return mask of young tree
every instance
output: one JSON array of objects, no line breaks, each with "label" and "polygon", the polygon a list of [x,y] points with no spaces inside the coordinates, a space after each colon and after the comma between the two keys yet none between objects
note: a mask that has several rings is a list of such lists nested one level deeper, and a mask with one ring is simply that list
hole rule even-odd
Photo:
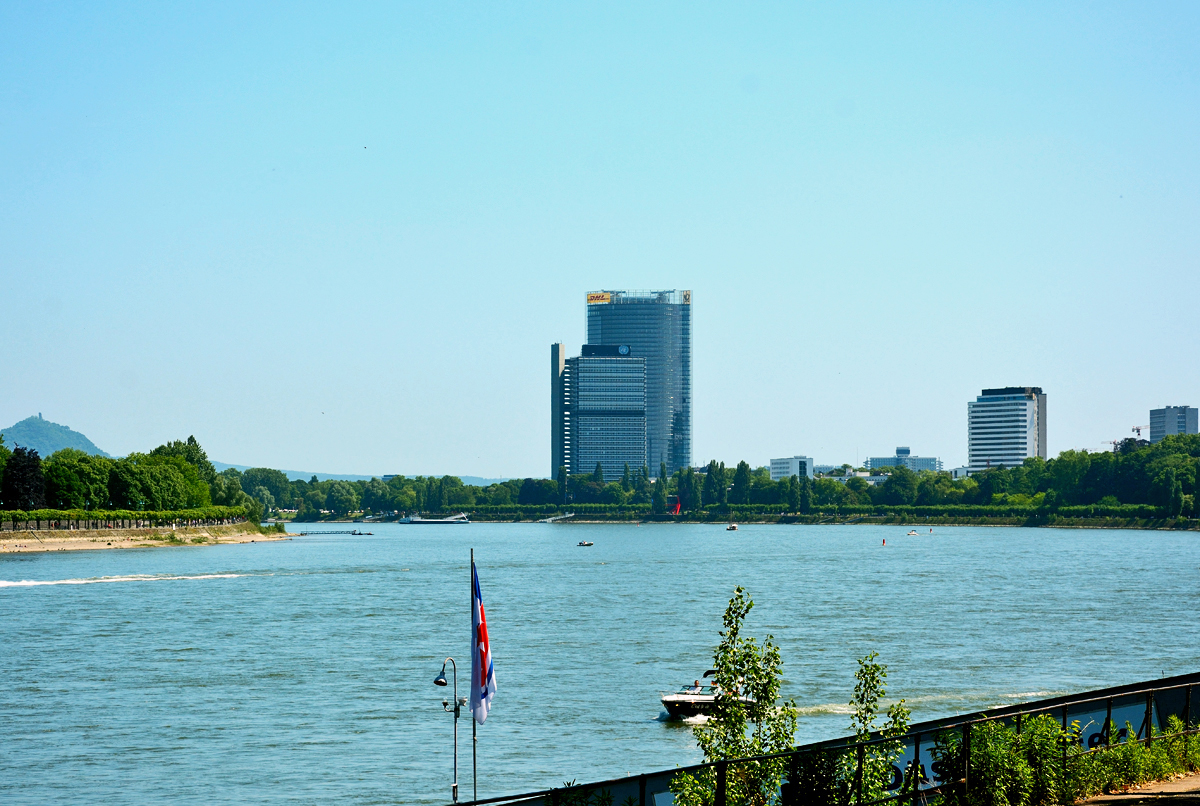
[{"label": "young tree", "polygon": [[624,465],[624,469],[621,481],[620,482],[623,491],[627,493],[631,491],[633,486],[633,482],[630,468],[627,462]]},{"label": "young tree", "polygon": [[6,509],[24,510],[28,511],[45,507],[45,485],[40,458],[37,451],[18,446],[8,456],[0,489],[0,499]]},{"label": "young tree", "polygon": [[567,501],[568,489],[568,478],[565,466],[560,466],[557,473],[558,499],[558,504],[565,505]]},{"label": "young tree", "polygon": [[[854,731],[856,743],[866,743],[876,731],[883,738],[899,737],[908,730],[910,711],[901,699],[887,709],[887,719],[881,729],[876,724],[876,717],[879,711],[879,702],[886,694],[887,665],[876,662],[879,653],[873,652],[858,661],[859,667],[855,675],[856,681],[853,698],[849,704],[854,711],[850,727]],[[892,779],[892,766],[902,755],[904,746],[900,739],[865,746],[862,776],[862,802],[870,802],[884,797]],[[855,773],[856,757],[848,754],[844,760],[843,776],[852,780]]]},{"label": "young tree", "polygon": [[[776,707],[783,670],[779,650],[769,634],[760,647],[753,638],[740,635],[744,620],[754,605],[740,585],[735,590],[724,615],[721,641],[714,654],[714,686],[718,692],[712,717],[705,723],[694,728],[693,732],[707,762],[783,752],[792,748],[797,722],[796,705],[792,699]],[[783,775],[785,762],[782,758],[759,762],[742,762],[727,769],[727,802],[763,806],[774,802]],[[712,767],[695,774],[681,773],[672,780],[670,787],[679,806],[703,806],[713,803],[716,787],[716,776]]]},{"label": "young tree", "polygon": [[712,459],[707,468],[703,488],[703,504],[706,506],[725,503],[726,484],[724,464]]},{"label": "young tree", "polygon": [[592,480],[599,484],[603,485],[605,483],[603,470],[601,462],[597,461],[595,469],[592,475]]}]

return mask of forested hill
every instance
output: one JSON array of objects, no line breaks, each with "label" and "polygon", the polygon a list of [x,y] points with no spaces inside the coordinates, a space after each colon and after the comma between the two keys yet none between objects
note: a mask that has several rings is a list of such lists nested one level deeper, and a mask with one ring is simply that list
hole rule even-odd
[{"label": "forested hill", "polygon": [[41,457],[46,457],[64,448],[70,448],[82,451],[87,454],[108,457],[107,453],[98,448],[90,439],[66,426],[45,420],[39,413],[0,431],[6,445],[10,448],[20,446],[37,451]]}]

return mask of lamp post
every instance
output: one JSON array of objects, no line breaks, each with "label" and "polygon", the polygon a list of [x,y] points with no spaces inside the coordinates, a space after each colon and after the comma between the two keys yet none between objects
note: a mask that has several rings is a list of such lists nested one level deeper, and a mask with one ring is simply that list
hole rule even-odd
[{"label": "lamp post", "polygon": [[452,657],[447,657],[439,674],[433,681],[435,685],[443,687],[448,685],[445,673],[446,663],[451,664],[453,685],[453,708],[447,699],[443,699],[442,704],[445,711],[453,714],[453,771],[452,798],[454,803],[458,803],[457,756],[457,722],[459,718],[461,707],[466,704],[466,698],[459,698],[457,694],[457,680],[456,663]]}]

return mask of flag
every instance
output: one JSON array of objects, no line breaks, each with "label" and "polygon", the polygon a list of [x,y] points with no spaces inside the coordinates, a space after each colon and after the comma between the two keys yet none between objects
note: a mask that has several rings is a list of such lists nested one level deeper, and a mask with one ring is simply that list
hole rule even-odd
[{"label": "flag", "polygon": [[496,688],[496,683],[485,615],[476,568],[472,560],[473,611],[472,616],[472,680],[470,700],[470,709],[477,723],[483,724],[487,717]]}]

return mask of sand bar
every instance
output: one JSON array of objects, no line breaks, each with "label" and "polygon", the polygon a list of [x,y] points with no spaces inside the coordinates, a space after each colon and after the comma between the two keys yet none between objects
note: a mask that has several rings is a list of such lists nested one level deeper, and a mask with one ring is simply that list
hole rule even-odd
[{"label": "sand bar", "polygon": [[71,530],[51,530],[0,532],[0,553],[112,549],[176,546],[194,546],[277,541],[290,539],[290,535],[281,533],[264,534],[256,530],[249,530],[243,525],[234,524],[218,526],[177,528],[163,527],[135,529]]}]

